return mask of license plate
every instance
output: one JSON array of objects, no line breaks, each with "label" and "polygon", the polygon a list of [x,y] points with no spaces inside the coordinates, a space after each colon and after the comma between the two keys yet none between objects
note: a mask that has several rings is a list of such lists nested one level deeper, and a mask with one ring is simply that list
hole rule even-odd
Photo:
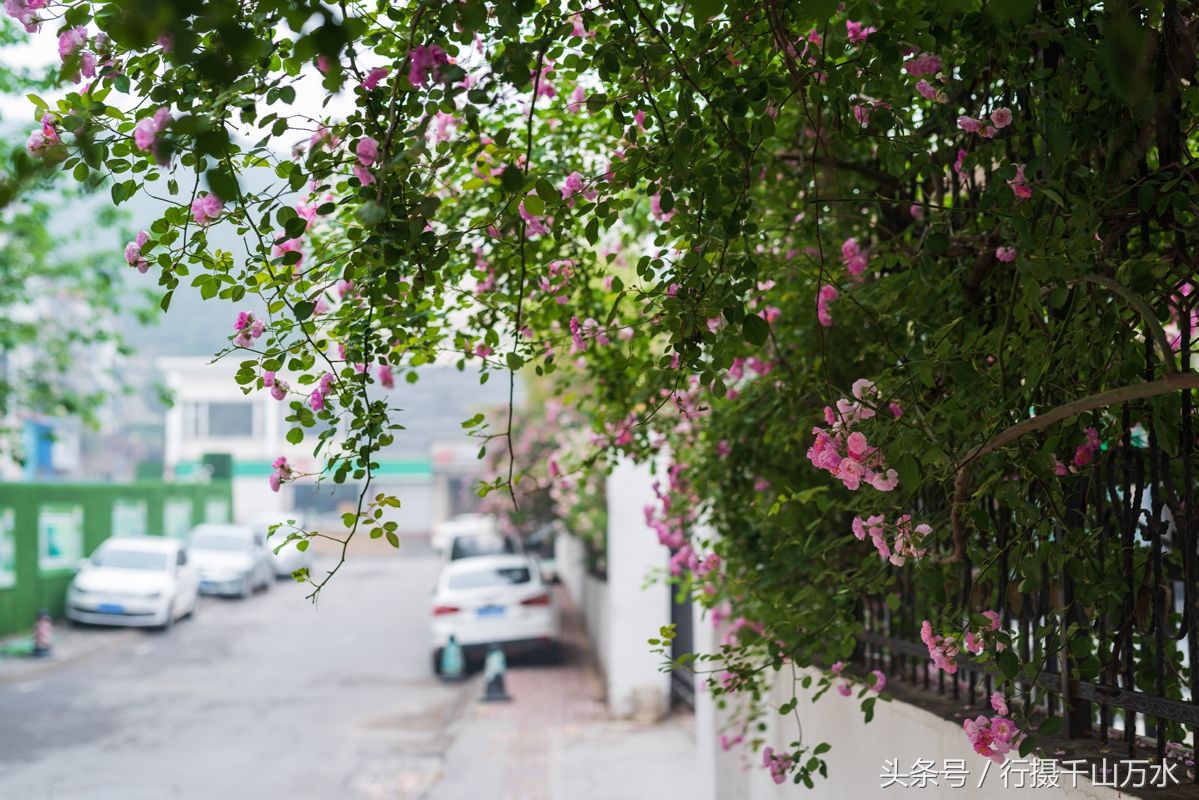
[{"label": "license plate", "polygon": [[125,612],[123,606],[115,604],[100,604],[97,608],[98,613],[117,614],[121,614]]},{"label": "license plate", "polygon": [[504,616],[506,610],[504,606],[492,605],[479,608],[477,611],[478,618],[485,618],[500,617]]}]

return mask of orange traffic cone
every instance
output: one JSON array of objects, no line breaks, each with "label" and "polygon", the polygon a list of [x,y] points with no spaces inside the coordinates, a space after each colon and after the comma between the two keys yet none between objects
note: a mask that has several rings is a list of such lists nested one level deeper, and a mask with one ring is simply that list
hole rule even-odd
[{"label": "orange traffic cone", "polygon": [[33,644],[32,655],[36,657],[47,657],[52,654],[53,644],[53,622],[47,609],[43,608],[39,611],[33,627]]}]

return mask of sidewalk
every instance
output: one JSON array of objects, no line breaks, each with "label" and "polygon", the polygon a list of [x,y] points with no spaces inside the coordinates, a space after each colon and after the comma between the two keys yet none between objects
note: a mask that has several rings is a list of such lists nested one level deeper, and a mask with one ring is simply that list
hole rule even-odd
[{"label": "sidewalk", "polygon": [[509,703],[474,703],[458,723],[445,759],[443,777],[427,796],[428,800],[639,800],[649,797],[678,797],[696,793],[695,748],[691,715],[679,713],[657,724],[611,719],[603,702],[603,684],[593,668],[581,621],[564,590],[557,593],[563,608],[563,647],[560,662],[513,660],[506,675],[506,687],[513,700]]}]

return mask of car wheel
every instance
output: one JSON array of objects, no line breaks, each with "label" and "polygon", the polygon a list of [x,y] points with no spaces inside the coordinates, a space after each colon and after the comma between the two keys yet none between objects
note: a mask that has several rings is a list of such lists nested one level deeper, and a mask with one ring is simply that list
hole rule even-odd
[{"label": "car wheel", "polygon": [[173,600],[168,609],[165,620],[158,628],[159,631],[164,633],[168,631],[173,627],[175,620],[175,608]]},{"label": "car wheel", "polygon": [[272,587],[275,577],[272,569],[266,573],[262,583],[262,590],[265,592],[269,591]]},{"label": "car wheel", "polygon": [[441,676],[441,661],[443,650],[439,648],[434,650],[432,653],[432,671],[435,676]]},{"label": "car wheel", "polygon": [[251,575],[248,574],[243,578],[241,586],[237,595],[240,598],[248,598],[253,592],[253,580]]}]

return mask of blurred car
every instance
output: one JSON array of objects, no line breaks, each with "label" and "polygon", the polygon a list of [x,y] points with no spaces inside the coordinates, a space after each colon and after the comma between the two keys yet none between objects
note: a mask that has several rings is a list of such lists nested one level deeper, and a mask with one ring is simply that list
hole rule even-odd
[{"label": "blurred car", "polygon": [[475,557],[450,562],[443,569],[435,589],[432,604],[433,670],[439,672],[442,651],[452,635],[468,656],[482,653],[492,644],[500,645],[506,652],[555,647],[560,635],[561,625],[559,608],[551,592],[542,579],[535,560],[525,555],[507,554]]},{"label": "blurred car", "polygon": [[519,547],[515,541],[497,532],[482,532],[478,533],[463,533],[453,536],[450,540],[448,550],[448,559],[452,561],[475,557],[519,553]]},{"label": "blurred car", "polygon": [[[298,541],[286,541],[289,534],[302,530],[305,524],[300,514],[276,512],[256,515],[250,523],[255,533],[261,537],[265,544],[276,577],[290,576],[297,569],[312,567],[313,557],[310,550],[301,550],[297,547]],[[278,526],[272,535],[270,528]]]},{"label": "blurred car", "polygon": [[471,513],[458,515],[435,525],[431,537],[431,546],[440,554],[448,554],[453,537],[465,534],[500,534],[499,519],[492,515]]},{"label": "blurred car", "polygon": [[66,615],[69,620],[88,624],[169,627],[178,619],[194,613],[198,600],[198,579],[182,542],[173,539],[148,537],[116,537],[105,540],[82,566],[69,585],[66,596]]},{"label": "blurred car", "polygon": [[250,526],[230,524],[202,524],[193,529],[189,538],[189,555],[199,577],[199,591],[203,594],[212,594],[245,597],[260,588],[269,589],[275,579],[269,551],[265,546],[265,534],[258,534]]},{"label": "blurred car", "polygon": [[524,539],[524,551],[537,558],[539,567],[543,577],[549,583],[560,583],[560,576],[557,565],[556,554],[556,547],[557,539],[561,531],[561,524],[557,522],[552,522],[541,526]]}]

